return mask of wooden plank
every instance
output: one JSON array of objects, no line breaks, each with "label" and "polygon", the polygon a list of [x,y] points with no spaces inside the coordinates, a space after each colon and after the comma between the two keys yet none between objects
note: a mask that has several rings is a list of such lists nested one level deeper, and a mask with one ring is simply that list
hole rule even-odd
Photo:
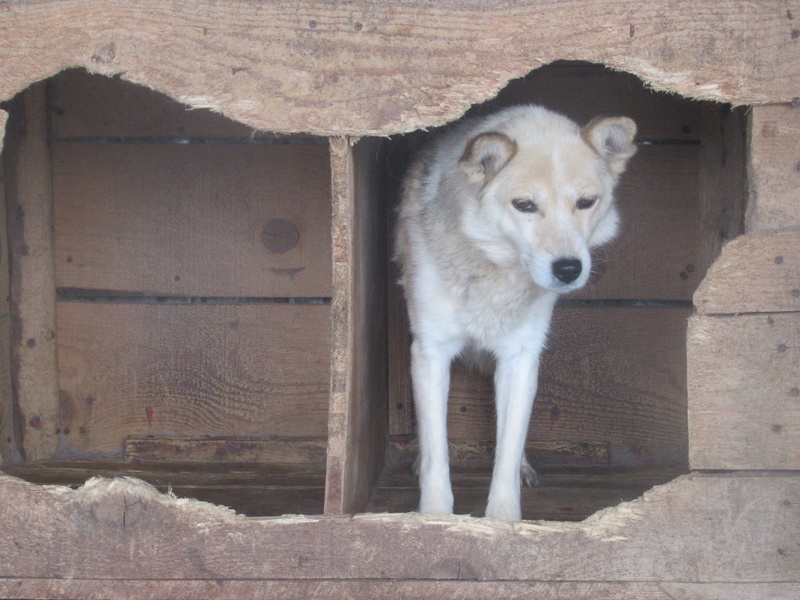
[{"label": "wooden plank", "polygon": [[10,599],[45,598],[67,599],[80,597],[88,600],[123,597],[131,600],[169,597],[176,600],[231,598],[282,598],[288,600],[312,600],[334,598],[394,598],[398,600],[438,600],[442,598],[481,600],[507,599],[568,600],[628,600],[633,597],[642,600],[769,600],[798,600],[797,583],[724,583],[690,584],[678,582],[537,582],[425,581],[412,580],[396,581],[333,580],[311,581],[285,580],[281,581],[201,580],[168,581],[162,580],[129,580],[21,579],[0,579],[0,594]]},{"label": "wooden plank", "polygon": [[798,95],[798,47],[792,18],[798,12],[779,0],[770,0],[754,5],[733,0],[686,5],[639,1],[542,3],[514,2],[501,11],[486,11],[485,3],[474,0],[449,1],[446,8],[416,0],[400,4],[331,4],[323,0],[240,4],[164,3],[148,0],[143,4],[122,4],[100,1],[67,0],[55,3],[13,3],[0,22],[5,58],[0,73],[0,98],[7,98],[33,82],[72,65],[109,75],[124,74],[125,79],[157,89],[190,106],[210,108],[256,129],[337,135],[400,132],[452,121],[472,104],[491,98],[511,79],[526,75],[533,67],[561,59],[580,59],[635,73],[653,87],[691,97],[743,104],[790,100]]},{"label": "wooden plank", "polygon": [[51,111],[52,135],[56,138],[91,137],[134,137],[138,138],[167,137],[214,137],[248,139],[265,137],[251,128],[206,109],[193,109],[165,95],[143,86],[135,85],[120,78],[110,78],[77,69],[72,69],[54,76],[51,91]]},{"label": "wooden plank", "polygon": [[[686,365],[685,344],[687,309],[631,308],[587,308],[557,308],[540,371],[539,388],[529,429],[531,443],[564,441],[609,443],[612,463],[647,463],[680,464],[686,460],[687,437],[686,410]],[[495,436],[493,393],[491,381],[467,370],[457,363],[452,379],[448,419],[450,439],[492,440]]]},{"label": "wooden plank", "polygon": [[127,438],[124,445],[124,458],[129,461],[157,462],[204,463],[220,462],[231,463],[273,463],[288,464],[325,463],[327,441],[320,438],[307,438],[273,437],[268,439],[256,438],[210,437],[172,437],[135,435]]},{"label": "wooden plank", "polygon": [[800,312],[743,315],[727,317],[694,316],[690,321],[687,346],[689,406],[690,465],[696,469],[800,469],[800,350],[797,343],[800,338]]},{"label": "wooden plank", "polygon": [[701,112],[705,126],[700,147],[698,204],[700,221],[698,245],[698,259],[692,272],[686,271],[696,286],[703,278],[710,266],[719,255],[724,244],[742,234],[744,230],[745,206],[747,199],[747,152],[746,143],[747,121],[746,110],[742,108],[732,109],[728,106],[711,103],[702,103]]},{"label": "wooden plank", "polygon": [[[214,580],[325,579],[528,581],[596,582],[657,581],[696,583],[755,583],[796,581],[800,559],[796,542],[800,535],[800,478],[795,474],[691,474],[655,488],[638,499],[601,512],[580,523],[532,522],[507,523],[466,517],[427,517],[419,515],[358,515],[354,517],[291,517],[271,519],[245,519],[222,507],[163,496],[150,487],[130,479],[92,480],[79,490],[39,486],[0,475],[0,519],[7,533],[0,537],[0,578],[137,580],[145,573],[150,580]],[[86,531],[93,531],[92,544],[85,544]]]},{"label": "wooden plank", "polygon": [[137,434],[259,436],[325,436],[327,427],[330,307],[310,305],[129,304],[67,303],[58,303],[59,370],[61,379],[61,412],[64,452],[83,454],[95,452],[120,453],[126,437]]},{"label": "wooden plank", "polygon": [[748,139],[748,173],[749,195],[746,217],[747,231],[797,228],[800,224],[800,210],[796,198],[797,190],[800,185],[800,110],[791,104],[754,106],[749,109],[750,123]]},{"label": "wooden plank", "polygon": [[51,457],[56,450],[59,424],[58,393],[58,376],[56,362],[55,275],[53,252],[53,207],[50,153],[47,142],[46,97],[45,84],[38,84],[16,99],[11,112],[15,113],[9,128],[7,143],[6,191],[10,205],[9,240],[12,277],[10,287],[12,319],[12,352],[13,378],[17,400],[21,449],[27,460],[39,460]]},{"label": "wooden plank", "polygon": [[[0,235],[0,464],[20,458],[17,450],[14,417],[14,402],[11,375],[11,348],[9,302],[9,268],[7,235]],[[2,140],[0,140],[0,232],[7,232],[5,182],[6,178],[4,154],[2,152]],[[0,131],[4,131],[6,113],[0,111]]]},{"label": "wooden plank", "polygon": [[800,232],[755,232],[739,238],[725,245],[719,258],[712,266],[694,296],[694,303],[701,314],[727,314],[773,312],[787,312],[800,310]]},{"label": "wooden plank", "polygon": [[258,297],[330,296],[330,177],[328,151],[325,146],[283,146],[116,144],[61,143],[53,145],[56,243],[56,276],[59,287],[100,292],[153,295]]},{"label": "wooden plank", "polygon": [[334,200],[334,288],[333,311],[334,326],[328,460],[328,474],[325,509],[326,514],[357,512],[363,506],[382,467],[387,437],[387,354],[386,205],[374,199],[382,197],[383,180],[380,173],[382,144],[379,140],[366,140],[351,146],[350,139],[336,139],[331,141]]}]

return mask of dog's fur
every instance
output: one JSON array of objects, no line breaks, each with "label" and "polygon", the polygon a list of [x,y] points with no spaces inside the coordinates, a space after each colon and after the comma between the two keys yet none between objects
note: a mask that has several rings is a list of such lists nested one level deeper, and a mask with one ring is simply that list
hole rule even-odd
[{"label": "dog's fur", "polygon": [[557,296],[585,285],[591,270],[590,250],[614,238],[619,224],[612,191],[634,150],[635,123],[626,117],[597,118],[582,129],[567,118],[537,106],[517,106],[483,118],[462,122],[440,136],[412,165],[405,179],[398,221],[395,257],[400,263],[412,330],[412,377],[420,445],[420,513],[451,513],[454,505],[449,473],[446,421],[450,365],[456,354],[476,351],[490,354],[495,360],[497,444],[486,517],[519,521],[521,478],[530,484],[536,477],[523,452],[537,382],[539,361]]}]

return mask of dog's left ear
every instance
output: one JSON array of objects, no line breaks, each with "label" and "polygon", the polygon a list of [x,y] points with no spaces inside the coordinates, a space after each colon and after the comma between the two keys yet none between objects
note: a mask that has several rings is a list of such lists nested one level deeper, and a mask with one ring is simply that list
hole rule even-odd
[{"label": "dog's left ear", "polygon": [[517,144],[503,133],[495,132],[484,132],[469,140],[459,161],[460,167],[472,184],[484,186],[513,158],[517,151]]},{"label": "dog's left ear", "polygon": [[635,122],[628,117],[613,117],[609,118],[597,117],[590,122],[582,131],[582,138],[605,159],[612,174],[616,176],[620,175],[624,170],[628,160],[636,153],[637,149],[634,140],[637,130]]}]

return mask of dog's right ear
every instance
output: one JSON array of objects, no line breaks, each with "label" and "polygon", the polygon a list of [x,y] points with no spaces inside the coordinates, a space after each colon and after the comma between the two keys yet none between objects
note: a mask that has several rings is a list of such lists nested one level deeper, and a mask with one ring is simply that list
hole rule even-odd
[{"label": "dog's right ear", "polygon": [[503,133],[495,132],[484,132],[470,139],[459,162],[460,167],[471,183],[482,187],[489,183],[494,177],[513,157],[517,151],[517,144]]}]

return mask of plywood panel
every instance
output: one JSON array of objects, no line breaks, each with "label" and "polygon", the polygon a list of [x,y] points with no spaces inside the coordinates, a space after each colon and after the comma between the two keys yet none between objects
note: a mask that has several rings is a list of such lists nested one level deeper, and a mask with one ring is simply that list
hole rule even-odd
[{"label": "plywood panel", "polygon": [[323,146],[265,146],[60,143],[54,146],[54,192],[56,200],[56,271],[58,287],[126,294],[249,297],[295,296],[330,297],[330,179],[327,147]]},{"label": "plywood panel", "polygon": [[[547,348],[542,359],[538,391],[529,432],[529,441],[565,441],[610,443],[612,463],[681,463],[686,457],[686,421],[685,344],[687,309],[629,308],[563,308],[556,311]],[[449,432],[452,439],[494,439],[493,389],[490,380],[457,366],[452,379],[449,409]]]},{"label": "plywood panel", "polygon": [[787,232],[754,232],[728,243],[694,295],[694,302],[699,312],[705,314],[727,314],[769,312],[790,312],[800,310],[800,232],[791,231]]},{"label": "plywood panel", "polygon": [[67,449],[77,452],[120,452],[125,438],[132,434],[325,436],[328,424],[329,306],[267,305],[177,305],[58,303],[58,344],[61,397],[62,436]]},{"label": "plywood panel", "polygon": [[696,316],[690,320],[687,352],[688,356],[690,463],[693,469],[800,469],[800,321],[799,312],[722,317]]},{"label": "plywood panel", "polygon": [[800,205],[797,201],[797,190],[800,184],[800,109],[789,103],[765,106],[754,106],[749,109],[750,118],[748,175],[749,181],[749,198],[746,221],[748,231],[793,228],[800,226]]}]

